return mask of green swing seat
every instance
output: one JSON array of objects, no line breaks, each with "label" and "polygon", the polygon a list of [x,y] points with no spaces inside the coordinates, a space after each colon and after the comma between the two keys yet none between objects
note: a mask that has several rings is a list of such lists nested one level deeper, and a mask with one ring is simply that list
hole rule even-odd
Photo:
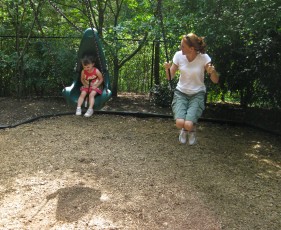
[{"label": "green swing seat", "polygon": [[80,61],[84,55],[91,55],[97,57],[97,62],[95,66],[103,73],[104,80],[102,94],[95,97],[95,101],[94,108],[96,110],[100,110],[111,97],[112,93],[110,89],[110,83],[109,74],[107,68],[106,60],[103,51],[102,45],[97,33],[96,29],[88,28],[84,32],[79,48],[78,55],[78,61],[76,69],[77,73],[77,77],[74,81],[71,86],[65,87],[62,92],[63,96],[68,104],[72,106],[77,106],[77,102],[80,95],[80,88],[82,85],[80,78],[80,76],[82,69],[82,65]]}]

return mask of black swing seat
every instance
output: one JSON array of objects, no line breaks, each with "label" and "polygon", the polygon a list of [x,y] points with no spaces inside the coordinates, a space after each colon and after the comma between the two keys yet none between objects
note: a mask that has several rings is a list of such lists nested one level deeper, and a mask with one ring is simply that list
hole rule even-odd
[{"label": "black swing seat", "polygon": [[72,106],[77,106],[77,102],[80,95],[80,88],[82,85],[80,78],[82,69],[82,65],[80,61],[84,55],[90,55],[95,56],[97,60],[95,66],[102,72],[104,80],[102,94],[95,97],[95,101],[94,108],[96,110],[100,110],[111,97],[112,93],[110,89],[110,79],[107,67],[106,61],[101,42],[98,36],[97,30],[93,28],[89,28],[85,30],[79,47],[78,56],[78,61],[76,69],[76,73],[77,75],[76,80],[73,81],[72,85],[64,88],[62,92],[63,96],[68,104]]}]

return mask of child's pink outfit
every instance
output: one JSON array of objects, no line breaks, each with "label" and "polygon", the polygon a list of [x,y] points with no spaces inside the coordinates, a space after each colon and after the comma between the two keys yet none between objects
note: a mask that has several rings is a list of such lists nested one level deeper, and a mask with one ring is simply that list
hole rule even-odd
[{"label": "child's pink outfit", "polygon": [[95,67],[93,71],[94,72],[89,73],[88,71],[84,70],[83,71],[84,76],[85,74],[85,79],[87,80],[91,77],[93,77],[93,80],[91,80],[91,84],[89,88],[89,86],[82,86],[80,89],[81,92],[84,91],[87,93],[91,93],[93,90],[97,92],[98,94],[102,94],[102,90],[98,88],[93,89],[93,87],[96,81],[98,81],[98,76],[97,78],[96,73],[97,69]]}]

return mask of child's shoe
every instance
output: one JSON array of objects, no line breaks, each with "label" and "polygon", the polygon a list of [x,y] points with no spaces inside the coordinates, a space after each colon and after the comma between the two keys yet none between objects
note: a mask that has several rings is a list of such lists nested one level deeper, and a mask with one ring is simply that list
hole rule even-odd
[{"label": "child's shoe", "polygon": [[92,108],[91,110],[90,107],[85,114],[85,115],[83,116],[88,117],[92,116],[94,112]]},{"label": "child's shoe", "polygon": [[82,110],[81,107],[77,107],[76,111],[76,115],[79,116],[82,114]]}]

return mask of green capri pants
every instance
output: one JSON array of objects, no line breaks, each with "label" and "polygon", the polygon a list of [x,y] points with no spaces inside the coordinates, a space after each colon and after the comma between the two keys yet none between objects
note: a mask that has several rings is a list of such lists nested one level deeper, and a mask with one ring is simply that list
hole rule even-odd
[{"label": "green capri pants", "polygon": [[197,123],[199,118],[200,118],[205,108],[204,100],[205,98],[205,92],[203,91],[197,93],[193,95],[188,95],[184,93],[183,93],[176,89],[174,93],[174,95],[172,103],[172,108],[175,120],[178,119],[182,119],[186,120],[191,121],[194,123]]}]

